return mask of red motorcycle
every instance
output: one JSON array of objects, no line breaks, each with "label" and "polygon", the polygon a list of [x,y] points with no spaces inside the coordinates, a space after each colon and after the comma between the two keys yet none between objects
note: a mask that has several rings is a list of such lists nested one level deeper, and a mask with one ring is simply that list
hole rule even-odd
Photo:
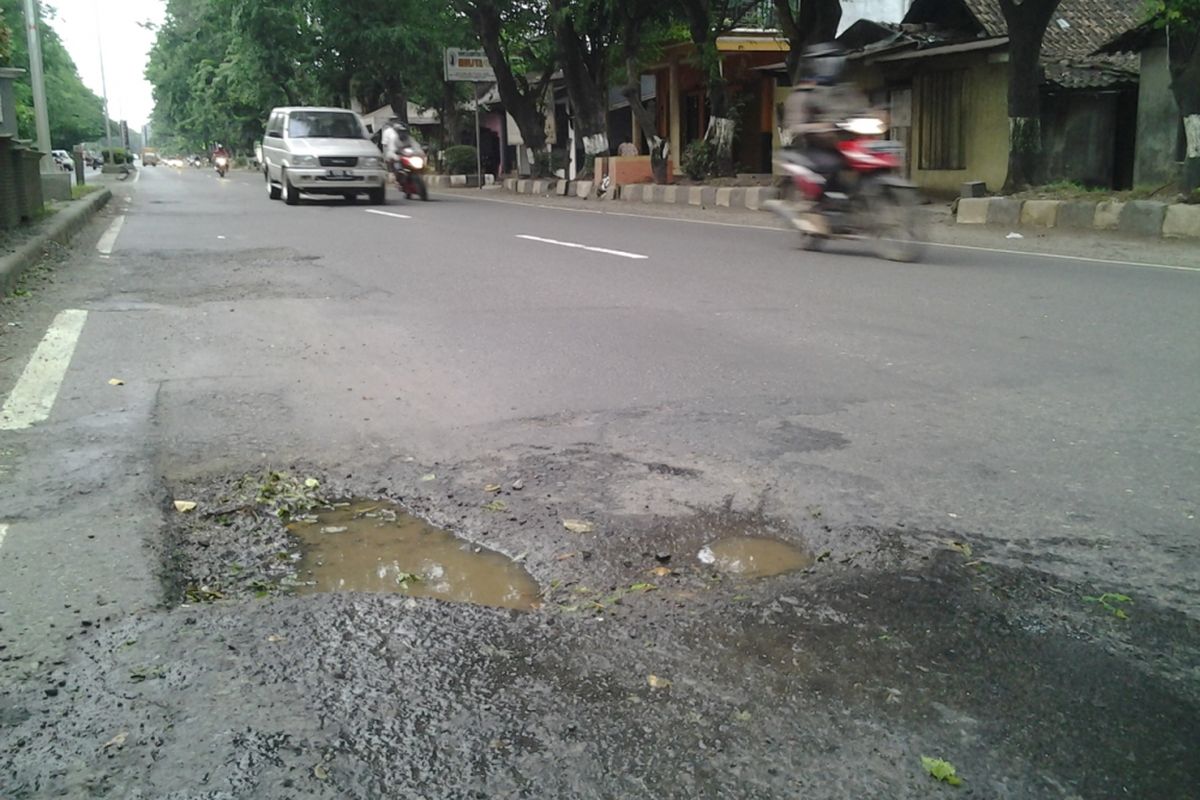
[{"label": "red motorcycle", "polygon": [[905,152],[902,144],[882,138],[887,129],[882,120],[872,117],[847,119],[838,125],[837,149],[841,159],[833,187],[817,167],[810,152],[783,150],[778,162],[784,179],[781,189],[781,199],[769,205],[800,232],[804,250],[820,250],[827,241],[835,239],[873,240],[878,255],[889,260],[912,261],[920,257],[922,250],[916,215],[917,186],[902,176]]},{"label": "red motorcycle", "polygon": [[422,201],[428,201],[428,191],[423,175],[427,162],[425,154],[418,144],[413,143],[404,147],[400,152],[398,158],[392,162],[397,188],[409,199],[415,196],[419,197]]}]

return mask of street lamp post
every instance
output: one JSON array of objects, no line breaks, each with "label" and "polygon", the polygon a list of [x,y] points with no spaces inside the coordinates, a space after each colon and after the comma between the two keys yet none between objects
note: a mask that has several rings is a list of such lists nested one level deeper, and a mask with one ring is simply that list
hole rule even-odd
[{"label": "street lamp post", "polygon": [[38,13],[36,0],[25,0],[24,5],[32,87],[34,104],[38,151],[42,152],[41,167],[42,172],[51,172],[50,157],[51,146],[40,39],[38,28]]},{"label": "street lamp post", "polygon": [[106,83],[102,42],[102,37],[100,31],[101,18],[97,7],[96,12],[97,24],[96,28],[101,77],[103,102],[103,110],[105,121],[106,139],[110,159],[113,148],[112,141],[112,128],[110,116]]}]

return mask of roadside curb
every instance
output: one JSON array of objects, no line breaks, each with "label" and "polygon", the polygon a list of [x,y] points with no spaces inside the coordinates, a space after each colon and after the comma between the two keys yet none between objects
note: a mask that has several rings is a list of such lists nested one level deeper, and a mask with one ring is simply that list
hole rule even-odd
[{"label": "roadside curb", "polygon": [[109,188],[102,188],[79,201],[73,201],[71,205],[55,214],[48,222],[44,230],[20,246],[12,253],[0,257],[0,294],[6,294],[25,270],[38,263],[44,257],[47,245],[51,243],[67,244],[113,196]]},{"label": "roadside curb", "polygon": [[[478,176],[474,175],[425,175],[427,185],[433,188],[479,188]],[[496,179],[491,175],[484,175],[484,186],[494,185]]]},{"label": "roadside curb", "polygon": [[680,205],[707,208],[717,207],[753,211],[761,210],[767,201],[778,198],[779,194],[777,188],[760,186],[746,187],[726,187],[647,184],[628,184],[616,186],[602,193],[594,181],[589,180],[567,181],[551,179],[509,179],[503,180],[503,188],[517,194],[551,196],[573,196],[583,199],[617,200],[666,205]]},{"label": "roadside curb", "polygon": [[979,224],[1015,227],[1020,226],[1049,229],[1062,228],[1085,230],[1117,231],[1128,236],[1148,238],[1200,238],[1200,206],[1180,203],[1171,204],[1152,201],[1101,201],[1018,200],[1008,197],[989,198],[960,198],[955,219],[960,224]]}]

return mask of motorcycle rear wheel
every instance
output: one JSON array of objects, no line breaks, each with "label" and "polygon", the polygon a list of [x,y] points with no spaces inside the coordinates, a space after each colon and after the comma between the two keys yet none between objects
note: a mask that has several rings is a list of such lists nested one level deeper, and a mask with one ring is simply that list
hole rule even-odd
[{"label": "motorcycle rear wheel", "polygon": [[916,200],[914,191],[885,188],[871,204],[871,211],[875,218],[873,234],[875,251],[881,258],[899,262],[914,262],[923,255],[924,245],[917,221]]}]

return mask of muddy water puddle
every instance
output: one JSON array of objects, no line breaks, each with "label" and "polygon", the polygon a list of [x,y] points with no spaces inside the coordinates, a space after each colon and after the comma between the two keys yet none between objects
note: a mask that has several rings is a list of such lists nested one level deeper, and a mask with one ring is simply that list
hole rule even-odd
[{"label": "muddy water puddle", "polygon": [[813,564],[813,558],[807,552],[787,542],[775,538],[754,536],[730,536],[718,539],[703,547],[697,556],[701,563],[711,566],[721,572],[741,577],[754,578],[774,576],[807,568]]},{"label": "muddy water puddle", "polygon": [[355,501],[316,513],[315,521],[298,521],[288,527],[305,545],[298,578],[306,584],[296,590],[300,593],[345,592],[395,593],[496,607],[530,610],[539,606],[539,587],[530,574],[516,562],[499,553],[472,544],[407,513],[398,505],[376,501]]}]

